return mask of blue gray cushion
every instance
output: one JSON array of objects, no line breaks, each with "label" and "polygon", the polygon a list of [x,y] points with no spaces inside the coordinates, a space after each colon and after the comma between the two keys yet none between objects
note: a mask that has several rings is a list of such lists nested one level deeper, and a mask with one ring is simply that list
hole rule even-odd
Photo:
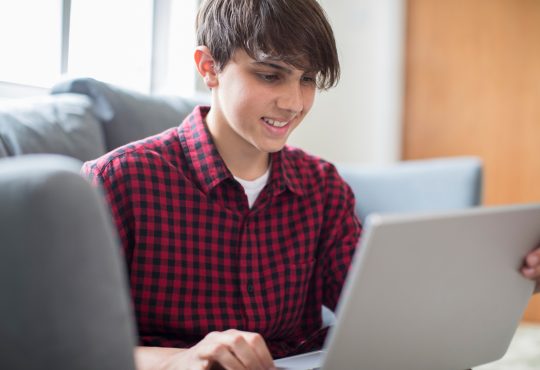
[{"label": "blue gray cushion", "polygon": [[416,212],[458,209],[477,206],[481,203],[482,189],[482,163],[480,159],[475,157],[449,157],[429,160],[413,160],[400,162],[389,166],[365,166],[341,164],[337,166],[342,177],[348,182],[356,196],[356,212],[362,220],[369,214],[374,212],[379,213]]},{"label": "blue gray cushion", "polygon": [[208,103],[204,100],[198,100],[169,96],[152,96],[121,88],[89,78],[80,78],[62,82],[54,86],[51,91],[52,95],[65,92],[84,94],[90,97],[94,104],[93,108],[95,114],[103,123],[107,149],[110,150],[127,143],[136,140],[161,132],[171,127],[179,125],[197,104]]},{"label": "blue gray cushion", "polygon": [[9,100],[0,102],[0,157],[11,156],[34,153],[49,153],[66,155],[84,161],[96,158],[105,152],[104,138],[100,123],[93,114],[91,108],[91,101],[86,97],[75,94],[63,94],[61,95]]}]

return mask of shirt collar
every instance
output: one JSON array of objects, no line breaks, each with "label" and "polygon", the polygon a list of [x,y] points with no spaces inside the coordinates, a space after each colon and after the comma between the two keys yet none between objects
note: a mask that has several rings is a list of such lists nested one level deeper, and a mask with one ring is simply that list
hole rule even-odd
[{"label": "shirt collar", "polygon": [[[208,192],[224,180],[230,178],[234,178],[232,174],[226,166],[223,160],[219,154],[208,129],[203,121],[211,108],[207,106],[197,106],[178,128],[181,146],[185,156],[188,160],[189,164],[200,183],[204,187],[205,192]],[[290,151],[287,147],[280,151],[271,154],[271,161],[272,165],[269,183],[273,184],[278,192],[288,189],[294,193],[301,195],[303,194],[303,189],[300,183],[300,172],[294,160],[289,156],[284,154]]]},{"label": "shirt collar", "polygon": [[292,154],[290,148],[286,146],[285,148],[277,152],[271,154],[271,160],[272,166],[270,182],[275,182],[276,190],[281,191],[288,189],[292,192],[298,195],[304,195],[304,190],[301,184],[301,173],[297,163],[291,155]]},{"label": "shirt collar", "polygon": [[197,178],[204,189],[206,193],[216,186],[225,179],[233,177],[223,161],[204,122],[204,120],[210,108],[207,106],[197,106],[178,128],[180,141],[183,152],[191,167],[193,173]]}]

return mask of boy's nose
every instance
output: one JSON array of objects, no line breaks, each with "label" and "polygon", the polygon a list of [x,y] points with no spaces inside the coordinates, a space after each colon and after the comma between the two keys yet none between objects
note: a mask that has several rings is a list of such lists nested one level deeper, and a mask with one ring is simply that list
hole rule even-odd
[{"label": "boy's nose", "polygon": [[277,104],[278,108],[289,111],[297,113],[303,111],[303,95],[302,91],[301,86],[286,86],[281,93],[278,98]]}]

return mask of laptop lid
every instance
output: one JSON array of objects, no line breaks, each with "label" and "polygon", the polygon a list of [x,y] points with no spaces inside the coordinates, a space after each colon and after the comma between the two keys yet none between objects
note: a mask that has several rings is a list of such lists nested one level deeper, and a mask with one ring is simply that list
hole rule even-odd
[{"label": "laptop lid", "polygon": [[330,332],[325,345],[324,369],[345,369],[350,368],[376,370],[400,369],[429,370],[453,370],[466,369],[501,358],[507,349],[534,288],[534,283],[521,276],[519,269],[526,254],[540,242],[540,204],[481,208],[433,214],[399,215],[373,215],[368,217],[360,246],[356,253],[337,308],[337,322]]}]

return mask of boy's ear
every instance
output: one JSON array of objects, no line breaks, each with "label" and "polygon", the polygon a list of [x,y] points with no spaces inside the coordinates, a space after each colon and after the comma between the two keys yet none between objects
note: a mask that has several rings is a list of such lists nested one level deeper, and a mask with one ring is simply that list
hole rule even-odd
[{"label": "boy's ear", "polygon": [[199,73],[203,78],[206,85],[210,89],[218,85],[217,73],[215,69],[215,62],[207,46],[198,46],[195,50],[194,57],[196,66]]}]

